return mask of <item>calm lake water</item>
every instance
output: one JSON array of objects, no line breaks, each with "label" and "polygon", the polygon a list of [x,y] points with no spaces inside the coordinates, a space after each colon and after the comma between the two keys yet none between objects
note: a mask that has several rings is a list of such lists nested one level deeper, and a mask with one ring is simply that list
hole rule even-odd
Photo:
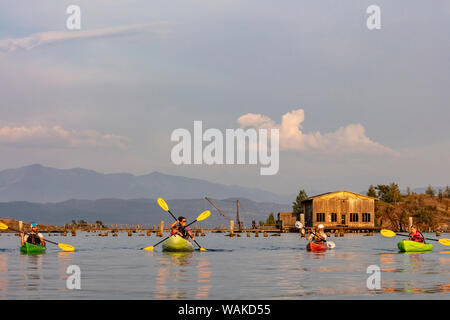
[{"label": "calm lake water", "polygon": [[[49,243],[47,254],[30,256],[19,254],[19,237],[4,234],[0,235],[0,299],[348,299],[352,298],[367,299],[450,299],[450,248],[435,242],[433,252],[414,254],[399,254],[395,244],[403,238],[385,238],[378,234],[371,236],[348,234],[344,237],[331,237],[337,247],[324,253],[311,253],[306,251],[306,241],[297,234],[283,234],[279,237],[250,237],[230,238],[220,234],[207,233],[206,237],[199,237],[198,241],[210,251],[188,253],[168,254],[161,251],[161,246],[156,247],[155,252],[147,252],[137,249],[157,243],[162,238],[130,236],[123,232],[117,237],[100,237],[86,233],[78,233],[77,237],[67,237],[51,236],[50,240],[75,245],[76,251],[72,253],[61,252],[57,246]],[[70,290],[66,288],[67,268],[71,265],[78,265],[81,270],[81,290]],[[367,290],[366,279],[371,275],[366,272],[369,265],[378,265],[381,269],[381,290]],[[443,238],[449,238],[450,234],[442,234]]]}]

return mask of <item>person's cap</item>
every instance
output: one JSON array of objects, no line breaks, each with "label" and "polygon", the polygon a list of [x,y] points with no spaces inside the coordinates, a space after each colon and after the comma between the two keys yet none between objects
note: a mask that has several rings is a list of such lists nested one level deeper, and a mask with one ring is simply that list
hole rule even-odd
[{"label": "person's cap", "polygon": [[324,225],[323,224],[319,224],[318,227],[319,229],[323,229],[324,227]]},{"label": "person's cap", "polygon": [[33,222],[31,225],[32,228],[37,227],[37,223]]}]

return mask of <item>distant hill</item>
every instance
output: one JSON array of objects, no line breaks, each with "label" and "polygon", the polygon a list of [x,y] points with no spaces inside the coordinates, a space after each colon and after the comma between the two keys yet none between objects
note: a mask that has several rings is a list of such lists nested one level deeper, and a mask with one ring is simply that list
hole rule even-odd
[{"label": "distant hill", "polygon": [[[101,199],[99,200],[71,200],[55,203],[8,202],[0,204],[0,217],[8,218],[26,221],[35,221],[39,223],[61,225],[65,223],[69,223],[73,220],[86,220],[89,224],[99,220],[106,224],[157,224],[163,220],[167,223],[172,222],[173,218],[159,207],[155,199],[135,199],[131,200],[111,199]],[[229,221],[223,217],[204,199],[175,199],[167,202],[171,210],[177,217],[183,215],[191,221],[197,217],[201,212],[208,210],[212,212],[211,216],[202,223],[206,226],[229,225]],[[257,202],[240,198],[240,218],[247,225],[251,225],[251,220],[266,220],[272,211],[275,216],[278,212],[291,211],[291,206],[265,202]],[[225,200],[213,200],[230,218],[236,221],[236,199],[227,199]]]},{"label": "distant hill", "polygon": [[234,198],[246,198],[254,201],[290,204],[295,200],[295,195],[282,196],[256,188],[248,188],[237,186],[214,183],[203,180],[171,175],[155,172],[149,174],[137,176],[128,173],[104,174],[95,171],[78,168],[74,169],[55,169],[36,164],[20,168],[0,171],[0,201],[6,202],[10,201],[51,202],[59,202],[74,199],[94,200],[108,198],[124,199],[155,198],[162,196],[167,199],[196,199],[206,196],[219,199]]},{"label": "distant hill", "polygon": [[[429,187],[419,187],[417,188],[411,188],[411,192],[412,192],[420,194],[425,194],[425,193],[428,188]],[[445,191],[446,187],[442,186],[431,186],[437,194],[438,190]],[[406,190],[403,192],[406,193]]]}]

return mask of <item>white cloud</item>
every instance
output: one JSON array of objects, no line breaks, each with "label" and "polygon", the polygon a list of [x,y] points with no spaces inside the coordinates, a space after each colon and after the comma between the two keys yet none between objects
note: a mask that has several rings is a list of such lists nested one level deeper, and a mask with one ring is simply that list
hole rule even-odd
[{"label": "white cloud", "polygon": [[270,129],[280,129],[280,150],[314,151],[332,153],[369,153],[367,154],[379,153],[394,154],[395,152],[389,148],[384,146],[377,142],[373,141],[365,135],[365,128],[360,124],[351,124],[345,127],[341,127],[337,131],[328,133],[315,132],[311,133],[303,133],[301,129],[301,124],[305,121],[304,109],[298,109],[287,113],[282,116],[282,120],[280,125],[265,115],[248,113],[238,118],[237,122],[243,127],[252,127]]},{"label": "white cloud", "polygon": [[114,36],[125,35],[133,33],[146,32],[150,31],[156,33],[161,33],[165,32],[162,27],[166,26],[169,23],[163,22],[159,22],[157,23],[143,24],[112,27],[82,31],[51,31],[33,34],[27,37],[11,39],[0,40],[0,51],[11,52],[21,49],[29,50],[38,46],[52,43],[85,38],[96,38]]},{"label": "white cloud", "polygon": [[119,148],[124,149],[129,139],[120,135],[110,134],[103,134],[93,130],[86,130],[79,132],[66,130],[59,126],[38,126],[24,127],[26,126],[16,127],[6,126],[0,128],[0,145],[16,146],[21,147],[29,147],[33,146],[37,147],[60,148],[104,147]]}]

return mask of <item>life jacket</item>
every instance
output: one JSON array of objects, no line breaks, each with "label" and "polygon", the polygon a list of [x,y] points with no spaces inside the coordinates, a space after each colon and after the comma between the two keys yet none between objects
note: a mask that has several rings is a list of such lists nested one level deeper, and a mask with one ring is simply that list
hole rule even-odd
[{"label": "life jacket", "polygon": [[420,243],[424,242],[424,240],[423,235],[419,232],[418,231],[415,233],[410,233],[410,240],[413,241],[418,242],[422,242]]},{"label": "life jacket", "polygon": [[27,238],[27,242],[35,245],[40,244],[41,244],[41,239],[38,235],[37,233],[30,233]]},{"label": "life jacket", "polygon": [[[189,234],[187,230],[185,229],[187,228],[180,225],[182,224],[178,223],[177,222],[176,226],[178,230],[178,232],[182,234],[182,236],[184,239],[188,239],[189,238]],[[173,235],[173,232],[172,233]]]},{"label": "life jacket", "polygon": [[316,243],[323,243],[327,241],[323,238],[321,236],[319,233],[315,233],[314,238],[313,236],[313,241]]}]

